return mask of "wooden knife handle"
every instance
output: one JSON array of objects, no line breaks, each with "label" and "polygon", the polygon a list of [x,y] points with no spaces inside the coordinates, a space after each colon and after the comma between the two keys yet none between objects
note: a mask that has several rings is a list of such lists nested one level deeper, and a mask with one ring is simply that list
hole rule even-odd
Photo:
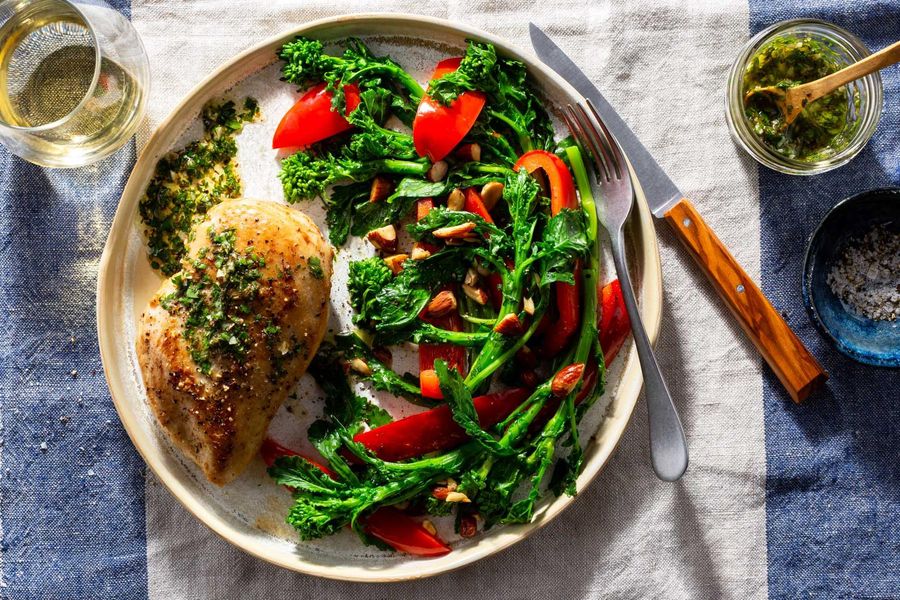
[{"label": "wooden knife handle", "polygon": [[819,364],[757,286],[749,277],[703,219],[689,200],[683,199],[665,213],[665,218],[673,227],[679,238],[690,251],[744,330],[754,343],[795,402],[801,402],[826,381],[828,376]]}]

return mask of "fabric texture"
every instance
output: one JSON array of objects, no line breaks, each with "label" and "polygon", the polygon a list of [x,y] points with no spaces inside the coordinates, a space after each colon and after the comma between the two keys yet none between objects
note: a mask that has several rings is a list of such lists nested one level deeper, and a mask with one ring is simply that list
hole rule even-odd
[{"label": "fabric texture", "polygon": [[[828,176],[806,179],[780,176],[760,168],[730,141],[721,98],[728,68],[749,34],[777,20],[811,11],[804,3],[725,0],[635,2],[582,0],[489,2],[270,0],[134,0],[116,5],[130,15],[148,50],[152,75],[148,121],[136,141],[138,151],[148,135],[189,90],[222,61],[265,38],[316,18],[356,12],[412,12],[456,20],[499,34],[528,52],[527,21],[535,20],[585,69],[754,279],[758,280],[832,374],[828,393],[805,407],[791,406],[763,362],[666,226],[658,226],[664,281],[664,316],[657,351],[687,431],[692,464],[676,485],[656,480],[649,465],[646,412],[642,402],[609,466],[561,517],[514,547],[454,573],[421,582],[372,586],[329,581],[284,571],[242,553],[198,523],[146,469],[117,420],[102,374],[95,333],[94,288],[98,261],[116,202],[135,158],[134,144],[90,169],[46,171],[0,152],[0,599],[96,599],[343,598],[355,600],[431,597],[437,589],[453,597],[502,599],[691,598],[900,597],[900,530],[898,526],[898,372],[864,368],[836,355],[810,326],[798,298],[804,240],[829,206],[852,191],[898,183],[898,69],[884,73],[886,110],[874,140],[856,161]],[[889,1],[848,6],[835,0],[821,5],[815,15],[845,25],[876,49],[899,37],[900,5]]]},{"label": "fabric texture", "polygon": [[[900,185],[900,95],[900,67],[883,70],[885,102],[878,129],[866,148],[846,167],[812,178],[794,178],[763,169],[760,174],[761,236],[764,292],[791,317],[789,321],[831,374],[829,388],[817,401],[801,407],[786,402],[776,380],[766,373],[765,392],[767,464],[767,513],[770,590],[772,597],[819,597],[900,598],[900,491],[900,371],[860,365],[834,351],[810,324],[797,291],[802,274],[804,245],[818,224],[835,202],[867,189]],[[850,4],[830,0],[812,9],[804,2],[787,2],[774,11],[767,3],[751,2],[751,29],[754,33],[772,22],[790,18],[807,17],[826,19],[857,34],[873,52],[900,39],[900,5],[891,1]]]}]

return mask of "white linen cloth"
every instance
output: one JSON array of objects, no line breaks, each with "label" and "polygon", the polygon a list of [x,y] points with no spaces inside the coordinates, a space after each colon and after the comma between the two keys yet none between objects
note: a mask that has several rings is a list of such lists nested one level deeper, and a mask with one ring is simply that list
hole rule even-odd
[{"label": "white linen cloth", "polygon": [[[658,226],[665,292],[662,332],[656,348],[686,429],[692,462],[686,476],[675,485],[656,480],[649,464],[645,407],[641,402],[619,448],[606,469],[561,517],[514,547],[447,576],[400,584],[357,584],[325,580],[285,571],[241,553],[200,524],[148,473],[146,485],[148,584],[151,599],[278,598],[380,599],[421,598],[559,599],[618,598],[754,598],[766,596],[765,458],[761,372],[765,365],[665,224]],[[748,10],[745,0],[576,1],[446,1],[238,0],[134,0],[131,17],[147,48],[151,64],[150,126],[155,126],[199,80],[233,54],[270,36],[313,19],[352,12],[412,12],[459,21],[501,35],[528,52],[527,22],[535,20],[583,67],[753,277],[758,280],[760,254],[757,167],[732,144],[725,123],[723,97],[727,69],[748,34]]]}]

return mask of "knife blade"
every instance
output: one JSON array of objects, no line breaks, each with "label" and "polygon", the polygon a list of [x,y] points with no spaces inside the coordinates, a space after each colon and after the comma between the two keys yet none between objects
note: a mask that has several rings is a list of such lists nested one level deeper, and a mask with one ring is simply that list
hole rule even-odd
[{"label": "knife blade", "polygon": [[622,147],[637,176],[649,206],[654,215],[661,218],[666,210],[678,202],[683,196],[675,184],[662,169],[627,125],[583,72],[548,36],[533,23],[529,23],[529,30],[533,47],[541,60],[568,82],[583,96],[591,100],[606,125]]},{"label": "knife blade", "polygon": [[827,380],[827,374],[769,301],[702,218],[691,202],[687,200],[623,120],[581,69],[535,23],[528,23],[533,47],[538,57],[583,96],[593,103],[604,123],[622,147],[633,169],[651,212],[658,218],[666,220],[703,270],[715,289],[758,349],[795,402],[803,401]]}]

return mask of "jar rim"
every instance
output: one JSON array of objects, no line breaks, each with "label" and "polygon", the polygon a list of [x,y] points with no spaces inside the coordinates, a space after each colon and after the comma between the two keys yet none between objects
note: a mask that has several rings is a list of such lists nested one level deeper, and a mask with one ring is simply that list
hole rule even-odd
[{"label": "jar rim", "polygon": [[803,161],[786,157],[776,152],[762,142],[749,127],[743,109],[743,74],[749,60],[760,47],[771,39],[792,30],[817,36],[835,45],[854,61],[858,61],[872,54],[867,46],[854,34],[836,25],[819,19],[799,18],[776,23],[762,30],[747,41],[736,58],[729,73],[725,96],[726,118],[730,132],[736,143],[757,161],[767,167],[785,173],[799,175],[815,175],[834,169],[847,163],[861,151],[872,137],[879,121],[883,105],[883,86],[880,75],[876,72],[857,80],[860,99],[860,108],[857,117],[860,121],[856,130],[847,146],[833,155],[818,161]]}]

